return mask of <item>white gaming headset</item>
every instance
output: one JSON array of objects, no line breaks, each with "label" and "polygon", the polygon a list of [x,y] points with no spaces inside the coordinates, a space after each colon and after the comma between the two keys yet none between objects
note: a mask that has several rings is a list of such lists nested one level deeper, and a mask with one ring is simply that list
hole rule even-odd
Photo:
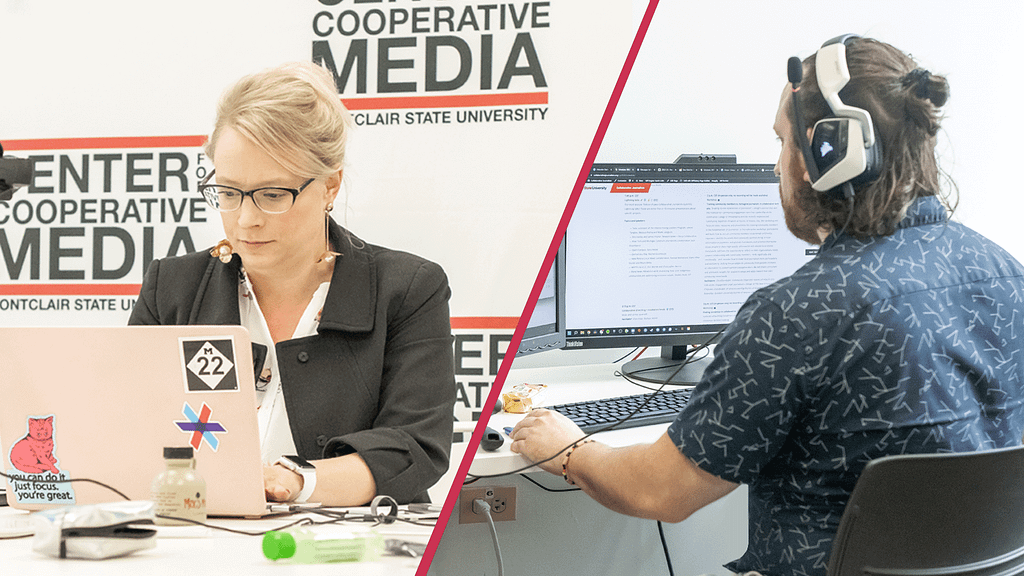
[{"label": "white gaming headset", "polygon": [[815,123],[809,142],[799,102],[799,85],[802,79],[803,69],[800,59],[792,56],[788,63],[788,76],[793,88],[792,98],[794,112],[795,128],[813,189],[822,192],[841,189],[847,198],[852,198],[854,185],[874,180],[880,173],[882,155],[881,145],[876,136],[871,116],[866,110],[847,105],[840,99],[839,92],[851,81],[846,56],[846,46],[860,36],[848,34],[826,41],[815,55],[816,80],[821,93],[833,114]]}]

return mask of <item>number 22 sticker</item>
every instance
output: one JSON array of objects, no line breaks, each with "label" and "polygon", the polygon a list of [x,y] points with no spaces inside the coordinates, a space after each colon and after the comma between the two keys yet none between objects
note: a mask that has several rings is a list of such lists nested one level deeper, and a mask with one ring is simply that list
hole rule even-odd
[{"label": "number 22 sticker", "polygon": [[183,338],[180,341],[186,388],[188,392],[238,391],[238,383],[233,342],[232,338],[206,338],[191,340]]}]

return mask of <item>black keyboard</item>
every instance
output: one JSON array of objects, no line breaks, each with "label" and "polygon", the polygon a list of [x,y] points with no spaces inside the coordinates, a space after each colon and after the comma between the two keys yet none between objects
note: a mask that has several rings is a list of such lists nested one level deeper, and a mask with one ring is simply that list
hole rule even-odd
[{"label": "black keyboard", "polygon": [[[608,398],[545,407],[561,413],[577,424],[586,433],[591,433],[606,427],[625,418],[651,397],[651,392],[629,396]],[[627,420],[614,428],[621,429],[671,422],[688,401],[693,388],[682,388],[659,392],[638,412]]]}]

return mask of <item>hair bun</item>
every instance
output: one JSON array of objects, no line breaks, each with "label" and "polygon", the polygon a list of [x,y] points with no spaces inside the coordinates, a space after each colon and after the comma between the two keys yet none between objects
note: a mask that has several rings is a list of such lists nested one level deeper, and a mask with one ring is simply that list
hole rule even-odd
[{"label": "hair bun", "polygon": [[913,90],[913,93],[917,98],[929,100],[937,107],[944,105],[948,98],[948,85],[943,77],[939,76],[934,76],[927,70],[921,68],[917,68],[904,75],[901,79],[901,84],[906,88]]},{"label": "hair bun", "polygon": [[930,72],[921,68],[917,68],[903,76],[901,83],[905,87],[913,87],[915,96],[923,99],[928,98],[928,90],[929,88],[928,81],[930,77]]}]

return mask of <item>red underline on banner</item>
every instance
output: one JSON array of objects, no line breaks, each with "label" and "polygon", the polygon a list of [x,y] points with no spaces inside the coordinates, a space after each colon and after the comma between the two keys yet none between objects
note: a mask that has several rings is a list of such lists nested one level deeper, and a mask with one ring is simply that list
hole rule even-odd
[{"label": "red underline on banner", "polygon": [[[548,105],[548,92],[510,93],[431,96],[407,96],[364,98],[342,98],[348,110],[372,110],[395,109],[474,107],[528,105]],[[205,145],[207,135],[179,135],[175,136],[104,137],[28,139],[4,140],[4,149],[10,151],[135,148],[199,147]]]},{"label": "red underline on banner", "polygon": [[79,295],[138,296],[141,284],[16,284],[14,285],[0,285],[0,295],[9,296],[15,295],[22,296],[30,296],[47,295],[54,296]]},{"label": "red underline on banner", "polygon": [[507,329],[514,330],[518,323],[519,317],[451,317],[451,327],[454,329]]},{"label": "red underline on banner", "polygon": [[205,143],[207,137],[203,135],[185,135],[181,136],[116,137],[63,138],[39,139],[5,140],[3,144],[6,151],[23,150],[54,150],[87,149],[132,148],[198,147]]},{"label": "red underline on banner", "polygon": [[342,101],[349,110],[407,109],[414,108],[478,107],[491,106],[528,105],[548,105],[548,92],[537,93],[515,93],[427,96],[384,97],[370,98],[343,98]]}]

